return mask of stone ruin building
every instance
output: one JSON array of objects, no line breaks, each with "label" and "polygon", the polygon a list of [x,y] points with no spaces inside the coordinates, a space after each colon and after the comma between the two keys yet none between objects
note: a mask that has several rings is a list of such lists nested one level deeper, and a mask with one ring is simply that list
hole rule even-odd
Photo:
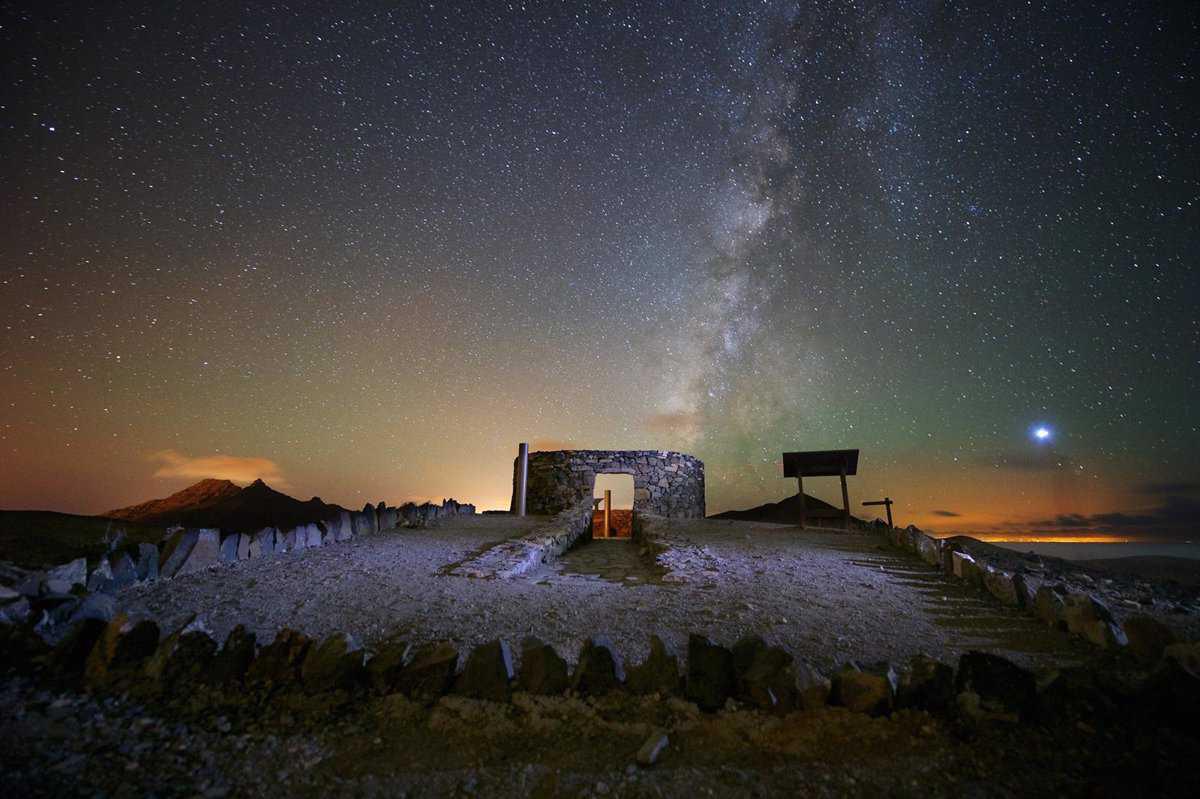
[{"label": "stone ruin building", "polygon": [[[633,512],[675,518],[703,518],[705,514],[704,464],[695,457],[677,452],[644,450],[609,451],[605,450],[561,450],[529,452],[526,503],[526,513],[537,515],[553,515],[592,498],[597,474],[623,474],[632,476],[634,488]],[[514,463],[514,479],[511,512],[518,511],[520,456]]]}]

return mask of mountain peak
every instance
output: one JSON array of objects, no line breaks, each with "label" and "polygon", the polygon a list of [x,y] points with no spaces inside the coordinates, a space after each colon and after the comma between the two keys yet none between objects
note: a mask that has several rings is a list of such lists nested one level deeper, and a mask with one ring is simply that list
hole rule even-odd
[{"label": "mountain peak", "polygon": [[103,517],[134,522],[155,523],[171,516],[212,505],[242,491],[240,487],[228,480],[212,478],[206,478],[169,496],[106,512]]}]

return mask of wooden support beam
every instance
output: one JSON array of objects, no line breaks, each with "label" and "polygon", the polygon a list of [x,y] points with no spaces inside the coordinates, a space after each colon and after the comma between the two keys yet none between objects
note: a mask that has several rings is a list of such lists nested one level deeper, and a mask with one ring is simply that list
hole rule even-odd
[{"label": "wooden support beam", "polygon": [[840,476],[843,505],[843,515],[844,529],[850,530],[850,516],[847,485],[846,478],[846,468],[843,462],[840,471]]},{"label": "wooden support beam", "polygon": [[803,480],[802,476],[798,476],[799,506],[799,525],[801,529],[804,529],[806,525],[806,505],[803,484]]}]

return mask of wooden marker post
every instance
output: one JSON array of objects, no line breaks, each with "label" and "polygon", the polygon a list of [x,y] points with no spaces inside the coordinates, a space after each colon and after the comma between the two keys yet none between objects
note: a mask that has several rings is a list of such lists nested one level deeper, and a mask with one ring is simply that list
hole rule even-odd
[{"label": "wooden marker post", "polygon": [[894,528],[891,506],[893,504],[893,500],[889,497],[885,497],[882,501],[870,501],[862,503],[865,506],[875,506],[884,505],[886,509],[887,521],[889,528]]},{"label": "wooden marker post", "polygon": [[612,490],[606,489],[604,495],[603,537],[607,538],[611,537],[611,520],[612,498]]}]

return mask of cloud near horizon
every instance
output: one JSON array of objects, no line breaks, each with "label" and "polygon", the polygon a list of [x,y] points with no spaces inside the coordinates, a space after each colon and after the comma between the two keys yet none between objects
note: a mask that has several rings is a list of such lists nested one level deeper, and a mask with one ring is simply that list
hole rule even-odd
[{"label": "cloud near horizon", "polygon": [[1035,520],[1019,526],[1041,530],[1082,531],[1092,530],[1101,532],[1127,535],[1190,539],[1196,537],[1200,529],[1200,500],[1188,496],[1165,495],[1157,506],[1141,509],[1084,515],[1076,513],[1060,514],[1052,518]]},{"label": "cloud near horizon", "polygon": [[269,458],[257,457],[247,457],[219,454],[200,456],[189,456],[173,450],[163,450],[151,454],[148,459],[160,464],[153,476],[161,478],[203,479],[207,478],[226,479],[239,484],[248,484],[260,478],[275,487],[282,488],[288,485],[278,464]]},{"label": "cloud near horizon", "polygon": [[960,513],[948,510],[933,510],[929,512],[935,516],[947,518],[958,518],[963,515]]}]

